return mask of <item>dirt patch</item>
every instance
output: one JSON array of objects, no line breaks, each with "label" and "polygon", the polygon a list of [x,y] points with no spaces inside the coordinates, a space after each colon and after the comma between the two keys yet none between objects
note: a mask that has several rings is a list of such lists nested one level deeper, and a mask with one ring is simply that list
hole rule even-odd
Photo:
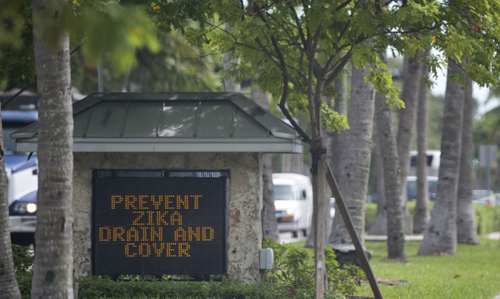
[{"label": "dirt patch", "polygon": [[396,259],[389,259],[385,258],[387,259],[383,259],[379,260],[382,262],[397,263],[405,263],[408,261],[404,258]]},{"label": "dirt patch", "polygon": [[[380,284],[387,285],[391,286],[398,285],[410,284],[410,282],[406,280],[394,280],[384,279],[378,278],[380,279],[376,279],[377,283]],[[361,281],[361,284],[369,284],[369,282],[367,281]]]}]

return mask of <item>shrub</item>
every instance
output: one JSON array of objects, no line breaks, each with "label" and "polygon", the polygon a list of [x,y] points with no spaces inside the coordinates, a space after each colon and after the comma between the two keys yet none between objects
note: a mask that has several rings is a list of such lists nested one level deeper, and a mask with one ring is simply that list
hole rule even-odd
[{"label": "shrub", "polygon": [[221,282],[184,282],[162,281],[142,281],[122,282],[100,277],[88,277],[77,280],[79,284],[78,298],[201,298],[259,298],[265,299],[270,298],[288,298],[286,288],[277,286],[267,283],[261,283],[250,285],[230,281],[226,278]]},{"label": "shrub", "polygon": [[[298,297],[303,296],[314,298],[315,272],[314,261],[309,250],[302,248],[297,248],[289,244],[278,244],[275,240],[265,239],[263,242],[263,248],[273,248],[275,259],[273,269],[266,272],[264,281],[277,285],[286,287],[291,295]],[[327,298],[342,298],[342,295],[352,295],[364,276],[363,272],[357,266],[352,266],[340,268],[334,252],[331,248],[325,248],[325,255],[326,271],[328,282],[328,287],[325,295],[330,296]]]},{"label": "shrub", "polygon": [[493,207],[487,206],[474,205],[474,211],[478,234],[488,234],[495,231],[500,231],[500,206]]},{"label": "shrub", "polygon": [[31,298],[31,283],[33,275],[34,257],[33,251],[27,246],[21,246],[12,244],[12,248],[14,264],[15,268],[16,276],[19,286],[21,292],[22,298]]}]

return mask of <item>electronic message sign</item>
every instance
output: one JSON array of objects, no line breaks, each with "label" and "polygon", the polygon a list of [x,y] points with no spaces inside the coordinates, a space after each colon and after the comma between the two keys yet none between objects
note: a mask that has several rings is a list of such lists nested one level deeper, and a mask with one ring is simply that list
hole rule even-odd
[{"label": "electronic message sign", "polygon": [[93,170],[93,233],[92,263],[94,275],[110,275],[133,274],[147,275],[180,274],[200,275],[205,274],[222,274],[226,272],[226,224],[225,219],[227,171],[210,172],[196,171],[185,172],[140,170],[125,171],[121,170]]}]

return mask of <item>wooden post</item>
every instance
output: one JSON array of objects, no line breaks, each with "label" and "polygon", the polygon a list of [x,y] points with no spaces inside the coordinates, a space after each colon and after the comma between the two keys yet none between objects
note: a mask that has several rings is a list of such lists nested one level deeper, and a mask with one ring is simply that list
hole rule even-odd
[{"label": "wooden post", "polygon": [[326,177],[336,203],[338,207],[345,224],[356,250],[357,254],[370,285],[373,293],[376,299],[384,299],[381,293],[365,253],[358,236],[356,232],[349,214],[346,207],[341,193],[332,171],[328,162],[326,164]]}]

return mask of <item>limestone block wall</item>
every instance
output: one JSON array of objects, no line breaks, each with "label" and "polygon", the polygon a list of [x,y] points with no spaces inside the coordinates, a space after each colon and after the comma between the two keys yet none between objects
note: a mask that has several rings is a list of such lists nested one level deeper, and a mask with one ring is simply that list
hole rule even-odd
[{"label": "limestone block wall", "polygon": [[223,170],[228,169],[230,173],[229,200],[229,228],[227,240],[228,246],[227,250],[228,272],[229,279],[252,283],[259,281],[259,251],[262,239],[261,219],[262,201],[262,186],[261,177],[262,171],[261,154],[255,153],[74,153],[73,194],[73,202],[74,224],[73,230],[74,246],[74,271],[76,278],[91,275],[91,231],[92,169],[156,169],[187,170],[191,169],[206,170]]}]

